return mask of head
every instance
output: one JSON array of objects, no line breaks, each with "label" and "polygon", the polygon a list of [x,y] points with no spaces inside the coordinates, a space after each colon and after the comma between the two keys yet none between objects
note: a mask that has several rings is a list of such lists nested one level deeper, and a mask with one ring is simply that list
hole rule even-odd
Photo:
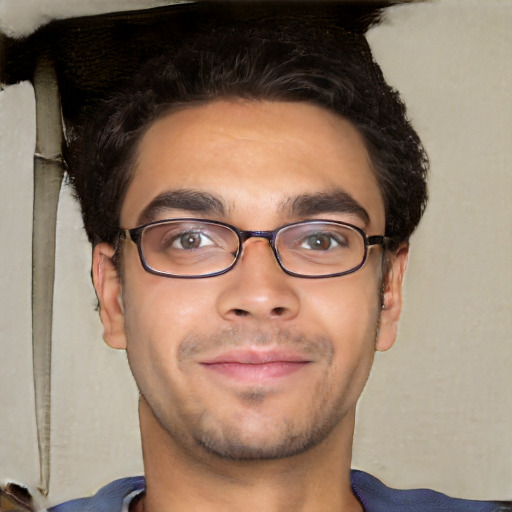
[{"label": "head", "polygon": [[98,108],[93,122],[88,123],[82,136],[71,146],[68,157],[72,162],[71,180],[81,204],[86,232],[93,245],[102,242],[115,243],[119,233],[119,216],[125,195],[133,175],[138,146],[145,132],[158,119],[170,112],[217,99],[239,98],[278,101],[308,102],[322,107],[348,120],[359,130],[367,147],[386,208],[386,233],[395,247],[407,241],[421,219],[427,200],[426,178],[428,162],[419,138],[407,119],[405,107],[396,91],[387,85],[364,36],[325,26],[324,19],[321,27],[300,22],[263,23],[255,27],[221,28],[187,41],[174,51],[151,60],[124,90]]},{"label": "head", "polygon": [[[350,437],[356,403],[370,371],[374,350],[387,350],[394,342],[401,305],[401,286],[407,259],[408,239],[420,219],[426,200],[426,159],[419,140],[405,117],[405,110],[396,93],[386,85],[363,36],[293,24],[288,27],[230,29],[197,38],[174,52],[149,63],[130,88],[108,102],[89,133],[96,136],[87,146],[72,178],[81,202],[87,232],[94,246],[93,275],[108,344],[125,350],[142,396],[141,423],[147,439],[163,432],[179,446],[225,458],[258,459],[289,457],[319,445],[335,431],[346,442]],[[386,235],[387,246],[372,248],[365,266],[353,274],[311,280],[285,274],[277,264],[267,240],[257,237],[247,240],[237,265],[227,274],[195,280],[161,277],[143,270],[134,243],[120,236],[121,228],[133,228],[147,220],[192,217],[228,223],[244,231],[271,231],[289,223],[318,218],[353,224],[371,236]]]}]

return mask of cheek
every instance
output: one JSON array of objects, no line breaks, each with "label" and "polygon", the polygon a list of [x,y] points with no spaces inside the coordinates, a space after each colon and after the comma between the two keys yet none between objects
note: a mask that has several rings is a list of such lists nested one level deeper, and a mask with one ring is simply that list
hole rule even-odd
[{"label": "cheek", "polygon": [[212,307],[215,302],[215,291],[212,286],[208,287],[200,280],[190,280],[170,279],[150,274],[145,271],[133,260],[126,266],[123,287],[123,300],[125,316],[125,328],[129,350],[144,353],[147,358],[165,358],[170,364],[179,344],[185,336],[199,326],[207,326],[208,321],[213,321]]},{"label": "cheek", "polygon": [[345,375],[360,371],[364,373],[371,363],[375,349],[375,341],[380,317],[379,280],[375,279],[362,280],[356,274],[340,277],[337,283],[335,279],[328,283],[323,283],[322,293],[317,293],[311,288],[304,294],[303,311],[313,325],[332,340],[334,352],[333,363],[333,373],[337,375]]},{"label": "cheek", "polygon": [[327,279],[322,282],[307,281],[302,298],[303,307],[309,309],[311,315],[316,315],[319,319],[331,332],[334,336],[343,334],[343,332],[363,333],[374,327],[380,313],[379,303],[380,283],[380,275],[368,267],[366,274],[356,273],[338,278]]},{"label": "cheek", "polygon": [[133,273],[131,278],[124,288],[123,298],[125,310],[125,328],[127,344],[126,352],[129,366],[141,393],[151,403],[157,404],[162,398],[162,390],[166,390],[167,399],[174,401],[188,392],[182,371],[178,366],[178,348],[184,337],[200,325],[205,325],[205,318],[212,316],[205,314],[203,296],[194,297],[193,293],[185,293],[183,289],[184,283],[147,274],[138,281]]},{"label": "cheek", "polygon": [[164,341],[171,344],[174,338],[178,338],[184,329],[197,322],[204,305],[200,297],[196,298],[182,294],[171,286],[156,286],[152,288],[146,288],[144,294],[137,293],[133,288],[124,295],[126,328],[129,341],[137,343],[139,339],[147,340],[157,344]]}]

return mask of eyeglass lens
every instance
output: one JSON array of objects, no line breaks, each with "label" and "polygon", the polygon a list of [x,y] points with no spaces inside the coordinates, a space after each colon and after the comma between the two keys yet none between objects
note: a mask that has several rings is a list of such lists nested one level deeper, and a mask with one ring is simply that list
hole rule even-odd
[{"label": "eyeglass lens", "polygon": [[279,231],[276,241],[276,246],[283,267],[294,273],[307,276],[316,276],[329,275],[348,271],[358,266],[363,260],[365,253],[365,246],[364,239],[359,232],[347,226],[328,223],[315,223],[298,224],[286,227]]},{"label": "eyeglass lens", "polygon": [[[234,264],[240,250],[239,235],[227,225],[191,220],[173,220],[148,226],[142,232],[141,242],[142,257],[147,267],[159,273],[177,276],[204,276],[224,271]],[[320,221],[307,221],[279,228],[275,235],[274,245],[282,267],[292,273],[307,276],[323,276],[347,272],[357,267],[363,262],[365,255],[365,240],[362,233],[351,227],[340,224]]]},{"label": "eyeglass lens", "polygon": [[231,266],[236,259],[239,246],[238,234],[228,227],[218,224],[210,224],[205,222],[183,221],[170,222],[148,226],[142,233],[141,243],[143,255],[147,266],[156,271],[181,276],[199,276],[219,272]]}]

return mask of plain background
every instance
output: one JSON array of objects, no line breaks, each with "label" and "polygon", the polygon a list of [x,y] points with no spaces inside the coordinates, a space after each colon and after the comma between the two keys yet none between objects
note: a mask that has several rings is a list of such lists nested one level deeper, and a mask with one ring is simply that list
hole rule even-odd
[{"label": "plain background", "polygon": [[[391,351],[379,355],[359,407],[353,466],[369,471],[396,488],[429,487],[456,496],[480,499],[510,499],[512,495],[512,320],[512,168],[510,84],[512,80],[512,2],[505,0],[438,0],[389,8],[382,24],[369,32],[368,38],[389,82],[401,91],[412,120],[431,157],[430,203],[423,221],[412,240],[411,257],[405,288],[405,305],[397,343]],[[136,410],[137,394],[123,355],[104,346],[89,274],[90,252],[70,190],[63,188],[59,206],[54,331],[50,504],[91,493],[114,478],[141,473],[142,469]],[[23,83],[0,91],[0,270],[0,483],[11,479],[35,487],[39,479],[32,384],[30,314],[32,190],[32,162],[35,136],[34,101],[31,84]],[[166,4],[133,0],[0,0],[0,29],[19,35],[52,18]]]}]

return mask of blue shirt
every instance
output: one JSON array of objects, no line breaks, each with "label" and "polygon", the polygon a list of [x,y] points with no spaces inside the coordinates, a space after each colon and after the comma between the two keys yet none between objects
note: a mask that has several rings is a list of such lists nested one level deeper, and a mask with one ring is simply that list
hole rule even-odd
[{"label": "blue shirt", "polygon": [[[406,490],[391,489],[374,477],[362,471],[352,470],[351,477],[353,491],[361,503],[366,512],[512,512],[512,501],[504,502],[474,501],[451,498],[443,494],[428,489]],[[132,477],[117,480],[104,487],[93,497],[73,500],[50,508],[48,512],[123,512],[123,508],[127,511],[130,499],[145,489],[145,477]]]}]

